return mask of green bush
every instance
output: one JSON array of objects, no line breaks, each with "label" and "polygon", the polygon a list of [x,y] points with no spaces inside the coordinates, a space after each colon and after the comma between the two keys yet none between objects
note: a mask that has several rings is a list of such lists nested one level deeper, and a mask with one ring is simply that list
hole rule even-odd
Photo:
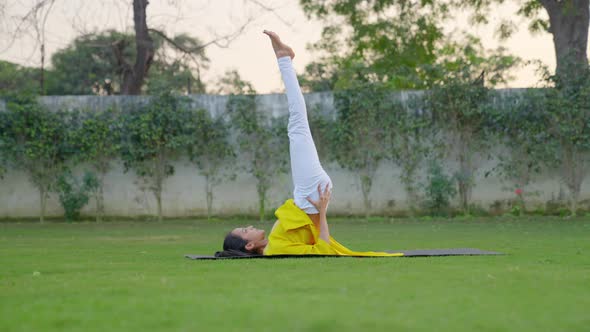
[{"label": "green bush", "polygon": [[423,201],[424,208],[434,215],[448,215],[450,211],[450,201],[457,193],[456,187],[452,177],[445,173],[442,166],[437,162],[435,161],[430,163],[428,170],[427,181],[424,190],[424,203]]},{"label": "green bush", "polygon": [[60,202],[65,212],[65,219],[70,222],[73,221],[78,220],[80,216],[80,211],[89,201],[91,192],[95,191],[99,185],[97,177],[92,172],[86,172],[82,179],[82,183],[75,177],[74,177],[70,171],[66,171],[59,178],[57,182],[57,190]]},{"label": "green bush", "polygon": [[123,113],[122,124],[122,139],[120,152],[126,171],[133,170],[139,179],[138,183],[143,190],[148,190],[153,194],[157,204],[157,217],[160,223],[163,219],[163,209],[162,196],[166,179],[175,173],[175,163],[185,152],[191,136],[190,126],[192,113],[188,105],[188,99],[171,94],[162,94],[151,99],[149,103]]},{"label": "green bush", "polygon": [[70,129],[71,113],[62,110],[49,111],[38,103],[35,96],[23,95],[7,99],[7,110],[0,117],[0,154],[8,167],[22,171],[26,173],[30,181],[38,190],[40,206],[40,222],[44,221],[47,200],[50,194],[55,191],[56,180],[68,167],[68,162],[76,152],[70,145]]}]

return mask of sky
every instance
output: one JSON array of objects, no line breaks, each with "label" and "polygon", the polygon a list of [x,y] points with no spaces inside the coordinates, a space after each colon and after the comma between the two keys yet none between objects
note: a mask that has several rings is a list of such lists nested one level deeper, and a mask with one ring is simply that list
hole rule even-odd
[{"label": "sky", "polygon": [[[269,41],[262,33],[263,28],[276,31],[296,52],[294,63],[296,69],[300,74],[307,63],[313,61],[314,54],[306,49],[307,44],[319,41],[323,24],[319,20],[306,18],[297,0],[261,0],[257,1],[237,0],[152,0],[147,8],[148,26],[163,30],[170,35],[185,33],[195,36],[206,42],[214,40],[221,35],[232,34],[245,25],[244,31],[226,47],[210,46],[205,51],[210,60],[209,68],[201,73],[203,80],[211,86],[227,70],[236,69],[244,80],[250,81],[259,93],[273,93],[282,91],[282,84]],[[83,33],[96,32],[111,28],[121,31],[133,31],[131,1],[117,0],[56,0],[47,18],[45,31],[47,59],[55,51],[65,47],[77,36]],[[444,26],[448,35],[465,30],[479,37],[486,48],[495,48],[501,44],[511,53],[525,60],[539,60],[553,69],[555,64],[553,42],[550,33],[531,34],[527,29],[528,20],[515,16],[516,7],[510,2],[491,11],[489,17],[490,24],[486,27],[473,27],[468,22],[465,15],[459,14],[452,25]],[[30,66],[40,66],[40,53],[34,37],[34,29],[28,29],[12,43],[9,32],[14,30],[15,22],[9,19],[0,23],[0,59]],[[536,74],[535,67],[531,65],[514,71],[515,80],[508,83],[507,87],[522,87],[535,86],[539,78]],[[493,27],[506,17],[512,17],[519,31],[508,40],[501,43],[494,37]],[[9,17],[15,17],[32,7],[37,0],[0,0],[0,8]],[[272,7],[273,11],[263,10],[256,2]]]}]

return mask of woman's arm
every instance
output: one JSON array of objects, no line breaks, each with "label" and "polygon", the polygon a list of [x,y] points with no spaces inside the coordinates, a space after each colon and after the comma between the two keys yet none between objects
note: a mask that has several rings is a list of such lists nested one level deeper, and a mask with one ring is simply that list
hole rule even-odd
[{"label": "woman's arm", "polygon": [[329,228],[327,222],[326,211],[320,211],[320,238],[322,239],[329,244],[330,242],[330,237]]},{"label": "woman's arm", "polygon": [[329,228],[327,222],[327,210],[329,203],[331,195],[331,190],[329,190],[329,184],[326,184],[325,188],[322,192],[321,185],[318,185],[319,200],[314,202],[311,198],[307,197],[307,199],[319,212],[319,218],[320,216],[319,225],[320,233],[319,237],[329,244],[330,242],[330,237]]}]

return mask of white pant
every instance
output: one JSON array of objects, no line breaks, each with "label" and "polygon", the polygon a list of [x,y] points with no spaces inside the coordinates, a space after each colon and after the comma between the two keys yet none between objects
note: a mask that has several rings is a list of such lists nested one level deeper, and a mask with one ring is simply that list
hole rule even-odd
[{"label": "white pant", "polygon": [[332,181],[321,165],[311,133],[308,122],[305,102],[290,57],[286,56],[278,59],[279,66],[285,86],[288,102],[289,114],[288,133],[290,144],[290,154],[291,168],[294,187],[293,197],[296,205],[308,214],[316,214],[320,212],[305,198],[309,197],[316,202],[319,198],[318,189],[318,184],[321,184],[322,191],[327,184],[331,190],[332,186]]}]

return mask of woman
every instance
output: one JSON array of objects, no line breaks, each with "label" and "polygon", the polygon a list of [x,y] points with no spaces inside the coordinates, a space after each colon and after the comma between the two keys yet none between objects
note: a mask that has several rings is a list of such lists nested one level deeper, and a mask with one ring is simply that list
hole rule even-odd
[{"label": "woman", "polygon": [[265,30],[264,33],[269,36],[277,59],[287,94],[289,113],[288,133],[290,144],[290,158],[294,189],[294,198],[288,200],[274,212],[278,219],[275,223],[268,238],[265,238],[265,232],[251,226],[233,229],[226,237],[223,246],[224,251],[215,253],[217,257],[262,255],[315,255],[389,256],[398,256],[402,254],[391,254],[380,252],[353,252],[337,242],[330,235],[326,215],[331,195],[332,183],[330,178],[321,166],[308,123],[305,102],[299,86],[297,78],[291,62],[295,55],[292,49],[283,43],[276,33]]}]

